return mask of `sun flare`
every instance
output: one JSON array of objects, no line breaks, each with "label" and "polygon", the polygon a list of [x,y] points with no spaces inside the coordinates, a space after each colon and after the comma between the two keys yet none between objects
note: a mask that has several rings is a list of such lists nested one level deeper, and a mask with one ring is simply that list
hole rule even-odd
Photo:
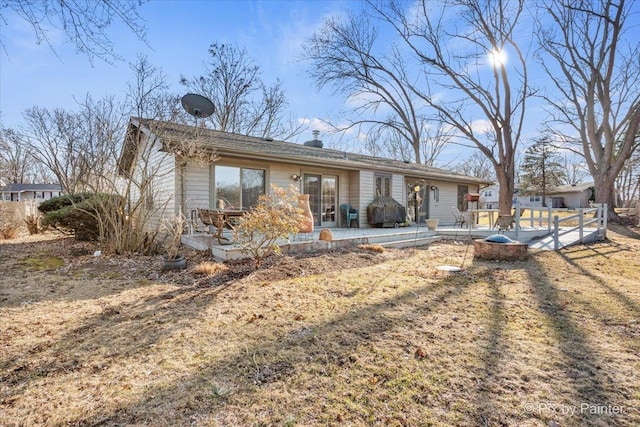
[{"label": "sun flare", "polygon": [[507,62],[507,55],[505,51],[503,50],[494,49],[494,50],[488,53],[489,62],[495,67],[506,64]]}]

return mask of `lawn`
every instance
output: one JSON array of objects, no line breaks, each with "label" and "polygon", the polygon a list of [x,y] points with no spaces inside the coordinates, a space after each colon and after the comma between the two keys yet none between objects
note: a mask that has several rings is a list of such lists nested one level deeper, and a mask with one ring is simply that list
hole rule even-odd
[{"label": "lawn", "polygon": [[[610,242],[569,248],[558,252],[532,252],[526,262],[474,261],[472,245],[441,243],[418,249],[377,252],[354,248],[351,252],[272,260],[259,272],[236,263],[210,277],[200,275],[192,268],[206,256],[189,253],[190,271],[161,274],[156,257],[94,257],[94,246],[49,236],[45,241],[0,242],[0,265],[6,276],[0,279],[0,420],[2,426],[60,425],[247,426],[369,425],[392,426],[520,425],[525,426],[640,425],[640,236],[637,229],[617,227],[609,232]],[[461,273],[447,273],[436,268],[446,264],[464,267]]]}]

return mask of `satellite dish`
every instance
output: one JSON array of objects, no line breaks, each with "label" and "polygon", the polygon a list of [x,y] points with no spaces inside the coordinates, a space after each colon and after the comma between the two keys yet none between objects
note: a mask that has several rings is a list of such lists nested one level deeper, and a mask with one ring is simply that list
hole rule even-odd
[{"label": "satellite dish", "polygon": [[201,95],[195,94],[187,94],[182,97],[181,101],[182,105],[186,112],[193,116],[197,118],[204,118],[208,117],[212,115],[214,111],[214,106],[212,102],[207,98]]}]

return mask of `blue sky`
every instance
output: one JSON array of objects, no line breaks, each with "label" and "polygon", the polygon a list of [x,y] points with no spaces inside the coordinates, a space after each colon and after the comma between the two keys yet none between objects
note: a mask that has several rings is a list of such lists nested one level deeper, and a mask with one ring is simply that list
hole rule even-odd
[{"label": "blue sky", "polygon": [[[128,64],[135,61],[138,53],[146,54],[152,64],[162,68],[173,89],[180,94],[186,90],[177,83],[181,74],[189,77],[202,73],[203,63],[208,57],[207,49],[213,42],[228,43],[247,48],[249,54],[261,68],[263,80],[270,85],[277,77],[281,80],[290,103],[290,110],[300,119],[328,118],[342,107],[342,100],[330,99],[329,93],[318,93],[300,61],[303,41],[319,27],[324,16],[340,12],[358,3],[346,1],[215,1],[211,0],[189,1],[153,0],[139,8],[140,15],[147,21],[149,47],[122,26],[115,26],[108,31],[117,53],[125,59],[111,65],[98,60],[91,64],[86,56],[76,53],[73,45],[63,43],[64,34],[52,29],[49,36],[55,49],[55,53],[45,44],[37,45],[34,36],[26,23],[9,14],[5,15],[8,25],[3,27],[1,36],[6,49],[0,52],[0,126],[7,128],[17,128],[22,122],[22,111],[34,105],[50,108],[59,107],[74,107],[74,98],[81,99],[89,92],[95,99],[108,95],[121,95],[126,89],[126,83],[134,78]],[[312,139],[310,132],[300,136],[300,140]]]},{"label": "blue sky", "polygon": [[[92,65],[85,55],[76,53],[74,45],[64,43],[64,34],[52,29],[49,35],[56,52],[45,44],[38,45],[31,30],[25,22],[8,13],[3,16],[7,24],[0,27],[4,49],[0,49],[0,127],[18,129],[23,121],[22,112],[31,106],[76,108],[74,99],[83,99],[88,92],[96,99],[109,95],[122,96],[134,76],[128,65],[140,54],[147,55],[153,65],[162,68],[174,92],[182,93],[187,90],[178,84],[180,74],[191,77],[202,73],[204,61],[208,59],[207,49],[214,42],[227,43],[246,48],[249,54],[261,68],[263,80],[268,84],[280,79],[290,104],[290,112],[300,120],[310,120],[312,124],[307,132],[298,137],[297,142],[312,139],[311,130],[327,128],[319,119],[336,119],[345,106],[345,100],[331,94],[327,89],[319,93],[305,71],[307,64],[302,62],[302,43],[321,26],[324,17],[359,8],[360,2],[353,0],[306,1],[302,0],[258,1],[247,0],[229,1],[202,0],[152,0],[138,9],[148,28],[148,46],[120,24],[109,29],[109,35],[114,43],[116,52],[125,59],[109,65],[97,59]],[[545,115],[538,102],[532,101],[527,108],[527,126],[523,142],[536,136]],[[457,160],[473,151],[453,145],[447,148],[444,157]],[[544,79],[529,50],[531,80],[539,82]],[[521,28],[524,49],[535,49],[528,41],[534,28],[526,25]],[[356,133],[346,136],[348,148]],[[326,133],[321,136],[326,142],[330,137]]]}]

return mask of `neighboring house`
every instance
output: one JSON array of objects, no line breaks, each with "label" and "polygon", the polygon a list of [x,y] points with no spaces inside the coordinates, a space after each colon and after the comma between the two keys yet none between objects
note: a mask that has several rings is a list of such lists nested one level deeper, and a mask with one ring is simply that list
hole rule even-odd
[{"label": "neighboring house", "polygon": [[[480,199],[479,203],[481,208],[486,209],[498,209],[499,195],[500,186],[496,184],[482,189],[480,191]],[[542,206],[542,199],[540,195],[524,196],[518,194],[518,189],[516,188],[513,195],[512,204],[514,206],[529,207],[538,207]]]},{"label": "neighboring house", "polygon": [[[566,208],[573,209],[590,206],[590,202],[594,200],[594,186],[593,182],[587,182],[561,186],[549,191],[545,198],[546,205],[555,208]],[[494,185],[480,190],[480,206],[486,209],[497,208],[499,185]],[[528,207],[542,207],[542,195],[520,195],[516,188],[513,198],[513,206]]]},{"label": "neighboring house", "polygon": [[499,197],[499,185],[491,185],[481,189],[479,193],[480,193],[479,206],[482,209],[498,209]]},{"label": "neighboring house", "polygon": [[0,200],[9,201],[23,201],[36,200],[38,205],[39,204],[46,200],[59,196],[63,193],[61,185],[55,184],[16,184],[14,183],[0,188]]},{"label": "neighboring house", "polygon": [[[339,206],[345,203],[358,210],[359,227],[368,227],[367,206],[379,195],[391,197],[406,207],[408,221],[424,223],[426,218],[438,218],[441,225],[454,225],[454,217],[450,209],[455,206],[464,211],[467,207],[466,193],[476,193],[491,182],[427,166],[322,148],[318,139],[300,144],[240,135],[171,123],[131,118],[119,163],[119,174],[129,176],[153,176],[152,189],[142,196],[148,199],[151,193],[154,200],[146,203],[162,207],[152,222],[157,224],[161,217],[182,212],[187,216],[196,208],[215,209],[223,204],[225,208],[247,210],[257,203],[258,196],[269,190],[272,184],[284,188],[294,185],[301,193],[309,194],[316,227],[339,227],[343,225]],[[185,141],[207,151],[217,153],[219,160],[206,164],[175,156],[185,151],[176,147]]]},{"label": "neighboring house", "polygon": [[548,193],[548,197],[552,199],[552,207],[573,209],[589,207],[591,203],[595,198],[595,188],[593,182],[587,182],[561,186]]},{"label": "neighboring house", "polygon": [[[519,189],[516,188],[514,192],[512,204],[513,206],[528,207],[542,207],[542,195],[523,195],[519,194]],[[551,204],[551,198],[547,195],[545,199],[548,206]]]}]

